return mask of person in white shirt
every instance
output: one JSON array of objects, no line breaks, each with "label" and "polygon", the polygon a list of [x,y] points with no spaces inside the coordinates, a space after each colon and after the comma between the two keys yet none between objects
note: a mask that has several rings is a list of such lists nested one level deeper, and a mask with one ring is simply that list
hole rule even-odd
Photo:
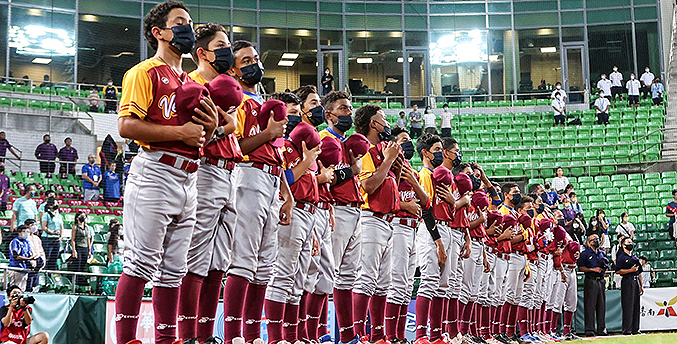
[{"label": "person in white shirt", "polygon": [[655,280],[655,272],[652,267],[648,262],[648,260],[646,256],[640,256],[640,262],[642,266],[643,273],[641,274],[643,286],[645,288],[650,288],[651,286],[651,282]]},{"label": "person in white shirt", "polygon": [[449,108],[448,104],[444,104],[443,107],[443,112],[441,115],[441,136],[444,137],[451,137],[452,122],[453,118],[453,113],[449,112]]},{"label": "person in white shirt", "polygon": [[[603,91],[605,97],[610,100],[611,98],[611,91],[612,83],[611,81],[607,79],[606,73],[602,73],[601,78],[598,82],[597,84],[597,88],[601,91]],[[600,97],[602,96],[601,94]]]},{"label": "person in white shirt", "polygon": [[566,116],[565,114],[566,108],[566,104],[562,95],[563,91],[559,92],[556,91],[552,100],[551,105],[554,111],[554,126],[557,126],[559,123],[564,129]]},{"label": "person in white shirt", "polygon": [[613,71],[609,76],[609,78],[612,84],[611,87],[611,97],[615,100],[619,97],[621,96],[624,91],[624,90],[622,82],[623,82],[623,77],[622,73],[618,72],[618,68],[619,67],[615,66],[613,67]]},{"label": "person in white shirt", "polygon": [[563,176],[563,170],[561,167],[557,167],[556,170],[556,177],[554,177],[551,183],[552,188],[556,191],[564,190],[567,185],[569,185],[569,180],[567,177]]},{"label": "person in white shirt", "polygon": [[597,123],[600,124],[605,124],[605,125],[609,124],[609,113],[610,103],[609,99],[605,95],[605,91],[601,90],[599,92],[599,98],[595,101],[594,105],[597,111]]},{"label": "person in white shirt", "polygon": [[631,237],[629,238],[634,239],[635,227],[633,224],[628,221],[629,217],[627,213],[622,213],[621,216],[621,220],[622,222],[617,226],[616,231],[618,236]]},{"label": "person in white shirt", "polygon": [[646,66],[645,71],[642,75],[641,74],[640,80],[642,84],[642,88],[641,91],[643,95],[643,98],[646,99],[651,96],[650,95],[650,89],[653,82],[655,78],[654,74],[650,72],[650,68]]},{"label": "person in white shirt", "polygon": [[429,108],[426,108],[423,116],[424,126],[425,133],[433,134],[436,135],[437,133],[436,120],[436,116],[435,115]]},{"label": "person in white shirt", "polygon": [[628,90],[629,102],[629,106],[639,107],[639,98],[641,85],[640,81],[635,79],[635,74],[631,72],[630,79],[626,84],[626,89]]},{"label": "person in white shirt", "polygon": [[551,98],[554,99],[555,99],[556,94],[559,93],[563,102],[565,102],[567,97],[566,91],[562,90],[562,85],[560,81],[556,82],[555,87],[556,88],[551,94]]}]

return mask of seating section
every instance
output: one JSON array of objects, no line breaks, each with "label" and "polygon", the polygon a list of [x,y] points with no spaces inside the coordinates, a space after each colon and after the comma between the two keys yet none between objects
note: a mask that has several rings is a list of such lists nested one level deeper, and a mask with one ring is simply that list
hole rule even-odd
[{"label": "seating section", "polygon": [[[78,110],[83,111],[89,111],[89,105],[85,98],[89,97],[90,91],[86,90],[80,90],[62,87],[53,88],[47,87],[33,87],[31,90],[30,86],[9,84],[0,84],[0,91],[11,92],[0,94],[0,106],[19,108],[28,108],[37,110],[70,111]],[[80,98],[77,102],[77,106],[69,99],[64,97],[71,97]],[[103,113],[105,109],[100,105],[98,112]],[[103,93],[99,91],[99,97],[103,100]],[[31,97],[39,95],[38,99],[28,99]],[[53,100],[49,99],[54,96]],[[43,96],[49,96],[51,97],[41,97]],[[43,100],[46,98],[50,100]]]}]

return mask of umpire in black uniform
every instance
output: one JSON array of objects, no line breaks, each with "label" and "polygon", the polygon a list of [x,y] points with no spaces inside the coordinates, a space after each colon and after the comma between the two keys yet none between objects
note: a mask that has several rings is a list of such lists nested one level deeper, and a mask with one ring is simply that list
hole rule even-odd
[{"label": "umpire in black uniform", "polygon": [[622,322],[622,330],[624,335],[639,334],[640,304],[640,296],[643,292],[642,281],[641,274],[643,270],[639,259],[633,252],[635,245],[631,238],[625,238],[621,244],[622,251],[618,254],[615,267],[616,273],[622,275],[621,288]]},{"label": "umpire in black uniform", "polygon": [[[580,255],[578,262],[579,271],[585,272],[584,289],[584,304],[585,336],[593,336],[597,335],[606,336],[607,334],[605,320],[606,302],[604,274],[609,265],[609,261],[602,250],[599,249],[601,244],[599,236],[596,233],[588,236],[586,243],[586,248]],[[597,327],[595,332],[595,317],[596,319]]]}]

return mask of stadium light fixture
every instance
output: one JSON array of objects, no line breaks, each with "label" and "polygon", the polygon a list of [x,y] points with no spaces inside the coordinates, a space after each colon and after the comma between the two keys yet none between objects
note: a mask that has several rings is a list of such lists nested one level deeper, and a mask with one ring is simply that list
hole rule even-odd
[{"label": "stadium light fixture", "polygon": [[278,62],[278,66],[291,67],[294,65],[295,61],[293,60],[281,60]]},{"label": "stadium light fixture", "polygon": [[369,57],[365,57],[367,58],[357,58],[356,61],[359,64],[369,64],[373,63],[373,58]]},{"label": "stadium light fixture", "polygon": [[541,47],[540,49],[541,53],[555,53],[557,52],[556,47]]},{"label": "stadium light fixture", "polygon": [[298,58],[299,54],[297,53],[283,53],[281,59],[294,60]]},{"label": "stadium light fixture", "polygon": [[48,58],[43,58],[37,57],[32,60],[32,63],[37,64],[42,64],[46,65],[52,62],[52,59]]},{"label": "stadium light fixture", "polygon": [[[403,57],[398,57],[397,60],[398,63],[403,63],[404,60]],[[413,57],[409,57],[408,60],[409,63],[413,62]]]}]

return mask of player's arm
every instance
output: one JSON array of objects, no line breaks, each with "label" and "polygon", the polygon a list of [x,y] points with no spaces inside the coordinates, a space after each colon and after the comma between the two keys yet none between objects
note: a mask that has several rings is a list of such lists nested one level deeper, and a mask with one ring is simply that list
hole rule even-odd
[{"label": "player's arm", "polygon": [[[383,149],[384,161],[375,170],[371,175],[361,180],[362,186],[367,194],[371,194],[377,190],[382,184],[388,175],[390,169],[398,154],[398,145],[393,142],[388,142]],[[364,157],[370,159],[371,159],[371,151]]]},{"label": "player's arm", "polygon": [[479,211],[479,216],[476,220],[472,221],[469,223],[469,227],[471,230],[476,228],[478,227],[486,221],[486,217],[484,213],[485,212]]},{"label": "player's arm", "polygon": [[321,151],[321,143],[312,149],[308,149],[304,140],[301,143],[303,152],[302,153],[302,159],[300,162],[290,169],[292,173],[291,174],[287,173],[286,178],[293,177],[293,180],[286,180],[292,184],[304,175],[308,169],[317,158]]},{"label": "player's arm", "polygon": [[430,208],[430,199],[428,195],[419,182],[412,167],[409,165],[404,165],[402,172],[402,177],[412,186],[413,190],[417,197],[422,208]]},{"label": "player's arm", "polygon": [[521,242],[525,240],[525,239],[523,235],[520,230],[520,233],[515,235],[515,236],[510,239],[511,244],[516,244]]},{"label": "player's arm", "polygon": [[[266,129],[255,135],[247,137],[241,132],[241,137],[239,141],[240,147],[243,154],[246,155],[255,150],[262,145],[276,138],[283,137],[288,120],[286,119],[279,121],[275,121],[273,115],[273,111],[270,111],[269,118]],[[242,120],[246,117],[241,112],[238,118]],[[242,129],[244,126],[244,120],[240,125]],[[238,111],[244,111],[241,107]],[[259,114],[260,116],[266,114]]]},{"label": "player's arm", "polygon": [[294,198],[289,186],[284,173],[281,175],[280,192],[284,202],[280,209],[279,213],[280,225],[289,225],[291,219],[294,202]]}]

